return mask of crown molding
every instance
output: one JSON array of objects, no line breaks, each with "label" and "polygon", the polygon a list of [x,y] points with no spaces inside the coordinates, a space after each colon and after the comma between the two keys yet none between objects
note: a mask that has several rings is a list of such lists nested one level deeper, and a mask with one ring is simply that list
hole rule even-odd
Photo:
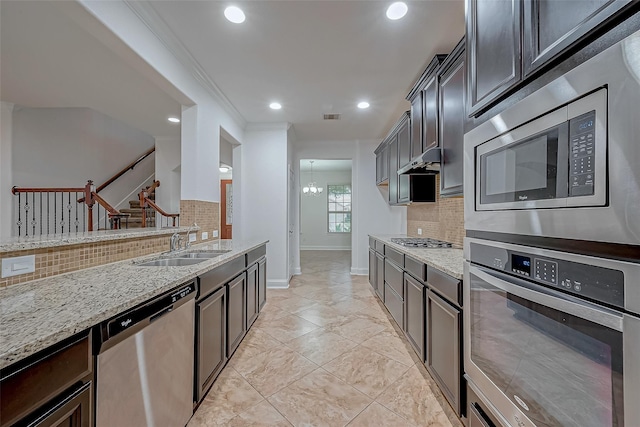
[{"label": "crown molding", "polygon": [[247,121],[206,72],[199,62],[197,61],[188,49],[180,40],[166,22],[153,7],[151,2],[135,0],[122,0],[130,9],[159,40],[178,61],[185,66],[194,78],[230,115],[242,128],[246,127]]}]

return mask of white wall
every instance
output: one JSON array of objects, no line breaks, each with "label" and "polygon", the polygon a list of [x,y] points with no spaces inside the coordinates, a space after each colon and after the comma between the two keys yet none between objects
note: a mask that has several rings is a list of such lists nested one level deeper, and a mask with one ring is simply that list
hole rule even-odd
[{"label": "white wall", "polygon": [[234,115],[215,98],[211,89],[206,88],[201,79],[196,78],[191,70],[187,69],[160,38],[146,25],[132,9],[136,4],[128,5],[121,0],[115,0],[106,2],[85,0],[78,0],[82,5],[160,74],[170,82],[180,92],[193,101],[194,105],[183,106],[181,129],[181,199],[186,200],[220,201],[220,188],[216,185],[203,185],[203,183],[214,183],[219,181],[219,170],[210,166],[219,164],[219,147],[220,133],[221,127],[236,140],[242,142],[244,122]]},{"label": "white wall", "polygon": [[[328,212],[327,185],[351,184],[352,172],[348,171],[313,172],[313,179],[319,187],[323,187],[323,193],[318,196],[299,194],[300,200],[300,250],[351,250],[351,233],[329,233],[327,228]],[[311,180],[311,172],[301,172],[300,187],[306,186]]]},{"label": "white wall", "polygon": [[156,139],[155,170],[156,170],[155,179],[160,181],[160,185],[156,190],[156,203],[165,211],[171,213],[179,213],[180,209],[180,193],[181,181],[180,177],[181,167],[181,149],[180,140],[176,138],[161,137]]},{"label": "white wall", "polygon": [[12,124],[13,104],[4,102],[0,102],[0,238],[11,236],[12,224],[12,203],[13,195],[11,194],[12,180]]},{"label": "white wall", "polygon": [[389,206],[385,197],[375,184],[375,156],[373,152],[380,141],[372,140],[370,141],[316,141],[298,142],[295,147],[295,157],[298,164],[296,174],[300,176],[299,159],[352,159],[352,197],[353,201],[352,212],[352,274],[368,274],[368,234],[406,234],[406,207],[400,206]]},{"label": "white wall", "polygon": [[[248,125],[244,135],[244,141],[241,146],[242,166],[241,170],[235,167],[236,153],[234,149],[234,181],[242,183],[242,191],[240,195],[234,193],[234,213],[240,213],[240,221],[233,223],[239,225],[241,235],[252,239],[268,239],[267,254],[269,265],[267,272],[267,286],[272,287],[288,287],[288,271],[287,242],[288,238],[287,215],[287,124],[262,125]],[[239,197],[241,207],[236,206]]]}]

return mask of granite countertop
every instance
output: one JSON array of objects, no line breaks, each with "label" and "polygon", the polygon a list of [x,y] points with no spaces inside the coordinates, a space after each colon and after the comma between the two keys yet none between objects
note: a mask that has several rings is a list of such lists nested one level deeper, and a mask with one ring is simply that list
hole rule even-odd
[{"label": "granite countertop", "polygon": [[199,227],[187,227],[163,228],[150,228],[107,230],[49,235],[42,235],[13,237],[0,240],[0,252],[10,252],[72,245],[137,238],[170,235],[176,233],[184,233],[190,230],[195,231],[199,230]]},{"label": "granite countertop", "polygon": [[463,276],[463,267],[464,257],[462,249],[454,248],[434,248],[432,249],[407,247],[391,242],[391,238],[406,238],[409,236],[403,235],[370,235],[370,237],[383,242],[387,245],[415,259],[423,262],[445,273],[458,279],[462,280]]},{"label": "granite countertop", "polygon": [[174,288],[222,264],[266,243],[268,241],[250,241],[220,240],[215,242],[193,245],[190,250],[208,250],[221,249],[230,251],[220,256],[194,265],[175,267],[141,267],[134,264],[160,257],[156,254],[100,266],[11,286],[0,290],[0,369],[5,367],[165,292]]}]

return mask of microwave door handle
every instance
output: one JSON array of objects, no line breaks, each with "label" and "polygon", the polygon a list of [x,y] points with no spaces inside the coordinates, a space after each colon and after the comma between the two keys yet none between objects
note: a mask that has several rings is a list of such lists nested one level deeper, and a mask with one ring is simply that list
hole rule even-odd
[{"label": "microwave door handle", "polygon": [[579,317],[620,332],[623,332],[623,317],[622,313],[617,312],[544,287],[513,277],[472,265],[469,268],[469,273],[491,285],[504,291],[528,300],[574,316]]}]

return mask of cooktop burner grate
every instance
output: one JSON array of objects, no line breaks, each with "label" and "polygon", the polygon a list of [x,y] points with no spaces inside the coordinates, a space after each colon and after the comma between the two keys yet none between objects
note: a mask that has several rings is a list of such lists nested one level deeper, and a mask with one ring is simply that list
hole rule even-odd
[{"label": "cooktop burner grate", "polygon": [[450,248],[453,246],[451,243],[429,238],[392,238],[391,241],[397,244],[408,247],[429,248]]}]

